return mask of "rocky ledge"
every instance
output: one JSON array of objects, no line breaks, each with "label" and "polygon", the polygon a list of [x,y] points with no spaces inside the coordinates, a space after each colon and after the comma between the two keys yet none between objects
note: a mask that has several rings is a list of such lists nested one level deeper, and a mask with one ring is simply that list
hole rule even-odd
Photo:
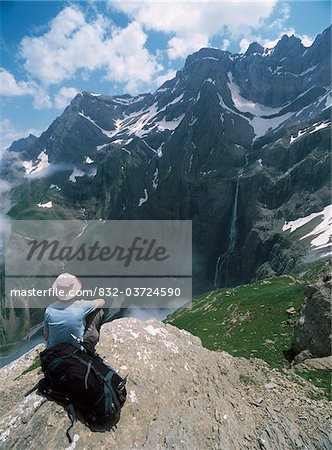
[{"label": "rocky ledge", "polygon": [[129,373],[128,384],[128,395],[117,429],[104,433],[92,432],[79,421],[74,427],[74,442],[69,445],[65,433],[69,420],[62,407],[33,393],[27,397],[23,396],[42,376],[39,368],[21,375],[31,363],[40,349],[36,348],[0,371],[0,447],[6,449],[108,449],[127,450],[131,448],[146,449],[221,449],[225,450],[244,449],[331,449],[332,442],[329,434],[331,411],[328,401],[311,399],[315,393],[320,391],[290,372],[282,373],[269,367],[263,361],[235,358],[224,352],[214,352],[203,348],[199,339],[184,331],[154,320],[145,322],[129,318],[116,320],[104,326],[98,350],[101,355],[123,375]]}]

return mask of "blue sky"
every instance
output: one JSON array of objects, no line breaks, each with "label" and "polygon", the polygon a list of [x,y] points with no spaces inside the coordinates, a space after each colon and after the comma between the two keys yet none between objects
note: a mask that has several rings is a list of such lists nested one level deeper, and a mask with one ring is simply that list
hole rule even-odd
[{"label": "blue sky", "polygon": [[245,1],[221,1],[207,0],[203,2],[193,1],[187,3],[164,1],[147,2],[93,1],[84,2],[40,1],[1,1],[1,59],[0,63],[1,125],[2,130],[0,148],[6,147],[14,140],[32,133],[39,134],[46,129],[78,92],[83,90],[109,94],[149,92],[154,90],[183,66],[186,56],[202,47],[211,46],[234,52],[244,52],[251,41],[257,41],[267,47],[274,46],[279,38],[284,34],[300,36],[304,45],[309,46],[315,37],[330,24],[330,1],[282,1],[274,0],[261,2]]}]

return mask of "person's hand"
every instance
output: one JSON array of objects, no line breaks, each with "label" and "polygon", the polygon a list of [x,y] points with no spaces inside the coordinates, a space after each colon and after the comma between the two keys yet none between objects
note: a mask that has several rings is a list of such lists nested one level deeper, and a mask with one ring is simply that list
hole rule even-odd
[{"label": "person's hand", "polygon": [[103,308],[105,305],[105,300],[103,299],[96,299],[96,307],[99,308]]}]

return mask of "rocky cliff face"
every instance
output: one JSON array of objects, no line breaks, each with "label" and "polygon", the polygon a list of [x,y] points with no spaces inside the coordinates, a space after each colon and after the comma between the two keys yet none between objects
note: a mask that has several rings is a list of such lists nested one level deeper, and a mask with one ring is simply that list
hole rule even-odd
[{"label": "rocky cliff face", "polygon": [[[330,86],[331,28],[327,28],[308,49],[295,37],[284,36],[273,49],[264,49],[254,42],[245,54],[234,54],[216,49],[205,48],[189,56],[182,70],[152,94],[112,96],[81,92],[44,133],[20,155],[30,170],[29,185],[15,191],[13,198],[16,205],[11,212],[13,218],[37,218],[142,219],[193,219],[193,247],[194,293],[218,287],[235,285],[268,275],[287,273],[310,248],[310,242],[291,239],[281,229],[285,222],[322,210],[330,202]],[[50,201],[53,207],[42,209],[36,206]],[[44,177],[34,181],[33,174],[37,173]]]},{"label": "rocky cliff face", "polygon": [[64,432],[69,423],[66,414],[61,407],[34,394],[24,398],[24,393],[35,384],[41,375],[38,369],[20,376],[36,355],[37,349],[31,352],[0,371],[0,447],[7,449],[15,448],[78,449],[113,448],[124,450],[131,448],[148,449],[221,449],[225,450],[244,449],[330,449],[332,444],[328,432],[331,413],[327,400],[314,401],[309,398],[310,392],[316,389],[290,373],[281,373],[268,367],[264,362],[257,360],[248,361],[242,358],[235,358],[224,352],[212,352],[203,348],[199,339],[186,332],[153,320],[143,322],[133,319],[119,319],[103,327],[98,352],[124,375],[129,373],[128,396],[117,430],[105,433],[92,433],[80,422],[74,426],[74,443],[69,445]]},{"label": "rocky cliff face", "polygon": [[330,265],[325,266],[325,272],[319,281],[306,287],[306,295],[305,304],[301,315],[294,329],[294,336],[291,350],[298,360],[302,353],[302,359],[328,357],[331,355],[331,336],[332,314],[331,307],[332,301],[331,294],[332,282],[331,278]]}]

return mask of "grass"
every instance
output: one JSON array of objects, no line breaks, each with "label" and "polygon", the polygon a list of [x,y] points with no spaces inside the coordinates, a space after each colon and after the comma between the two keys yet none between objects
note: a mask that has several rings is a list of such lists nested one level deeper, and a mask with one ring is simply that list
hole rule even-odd
[{"label": "grass", "polygon": [[318,400],[325,397],[332,401],[331,376],[331,371],[327,369],[316,369],[318,370],[302,371],[296,371],[296,373],[310,382],[317,387],[318,387],[324,391],[324,395],[317,394],[316,392],[312,392],[310,398]]},{"label": "grass", "polygon": [[34,360],[30,366],[28,367],[17,377],[14,379],[16,380],[20,378],[26,374],[31,372],[41,367],[41,363],[39,355],[37,356],[36,356]]},{"label": "grass", "polygon": [[296,266],[294,270],[292,271],[292,275],[296,277],[305,278],[306,282],[311,282],[316,281],[320,274],[321,274],[322,268],[325,265],[329,262],[331,258],[330,257],[326,257],[315,261],[303,263]]},{"label": "grass", "polygon": [[240,374],[239,378],[240,382],[246,385],[252,385],[256,384],[256,380],[252,377],[247,375]]},{"label": "grass", "polygon": [[[293,331],[293,326],[299,314],[304,299],[304,281],[295,281],[292,277],[284,276],[267,281],[262,281],[249,285],[245,285],[230,289],[222,289],[201,295],[193,300],[192,309],[182,309],[167,318],[166,322],[187,330],[201,338],[204,346],[211,350],[224,350],[235,356],[240,356],[248,358],[257,357],[265,360],[273,367],[283,367],[286,362],[282,351],[290,348]],[[285,311],[293,307],[297,313],[291,316]]]},{"label": "grass", "polygon": [[[203,346],[211,350],[224,350],[234,356],[240,356],[248,359],[256,357],[265,360],[271,367],[280,369],[288,367],[289,363],[285,358],[283,352],[290,349],[293,336],[293,327],[300,313],[304,300],[304,293],[305,281],[295,279],[289,276],[283,276],[229,289],[221,289],[203,294],[193,299],[192,308],[182,308],[166,318],[166,322],[188,331],[202,339]],[[331,380],[329,371],[319,371],[303,372],[297,371],[300,376],[310,381],[316,386],[322,388],[326,397],[331,399]],[[294,308],[295,314],[286,313],[288,308]],[[243,383],[250,384],[252,380],[242,379]]]},{"label": "grass", "polygon": [[21,185],[14,189],[13,196],[14,205],[8,213],[11,218],[18,220],[57,220],[66,219],[66,213],[62,207],[54,203],[51,209],[37,207],[38,202],[45,202],[52,199],[55,193],[49,190],[49,184],[47,179],[36,179],[34,180],[27,180],[24,185]]}]

